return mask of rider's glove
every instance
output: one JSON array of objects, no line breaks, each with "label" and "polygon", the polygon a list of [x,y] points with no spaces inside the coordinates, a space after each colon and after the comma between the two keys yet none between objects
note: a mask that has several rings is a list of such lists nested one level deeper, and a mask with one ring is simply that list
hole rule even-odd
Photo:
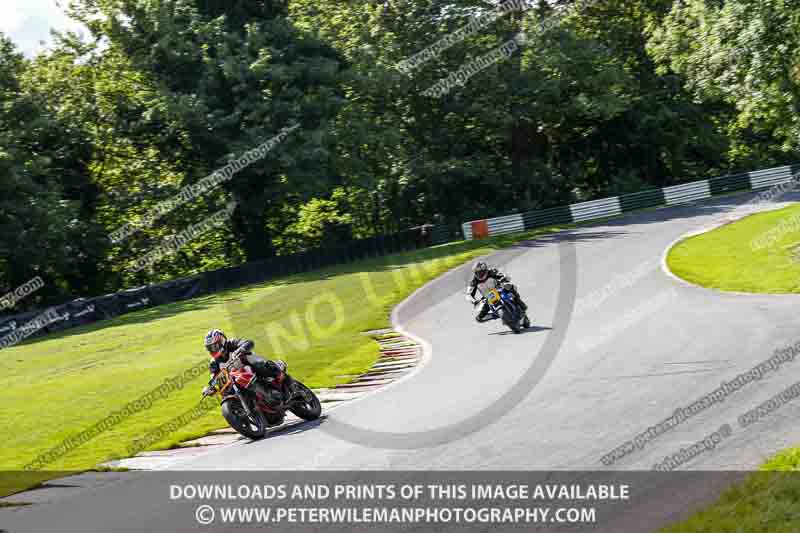
[{"label": "rider's glove", "polygon": [[466,300],[473,305],[475,305],[475,299],[470,295],[469,294],[465,295],[465,297]]},{"label": "rider's glove", "polygon": [[216,391],[216,388],[212,385],[208,385],[203,389],[202,394],[204,397],[213,395]]},{"label": "rider's glove", "polygon": [[273,380],[278,384],[282,384],[286,375],[287,365],[284,361],[275,359],[272,363],[276,366],[277,374]]}]

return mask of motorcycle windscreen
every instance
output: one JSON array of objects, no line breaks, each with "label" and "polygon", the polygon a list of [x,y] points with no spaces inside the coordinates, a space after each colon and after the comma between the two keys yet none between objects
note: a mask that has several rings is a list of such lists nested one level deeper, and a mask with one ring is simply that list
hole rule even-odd
[{"label": "motorcycle windscreen", "polygon": [[496,279],[492,278],[488,278],[485,282],[478,283],[478,288],[479,292],[491,303],[495,303],[499,296],[499,287]]}]

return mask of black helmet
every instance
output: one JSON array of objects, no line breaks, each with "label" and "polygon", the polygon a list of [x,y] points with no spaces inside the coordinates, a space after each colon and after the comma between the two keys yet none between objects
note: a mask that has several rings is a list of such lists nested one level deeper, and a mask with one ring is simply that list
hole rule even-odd
[{"label": "black helmet", "polygon": [[472,269],[475,276],[479,281],[485,281],[488,276],[489,271],[488,266],[485,262],[479,261],[474,264]]},{"label": "black helmet", "polygon": [[227,339],[224,333],[221,330],[213,329],[208,332],[205,338],[204,343],[206,350],[216,359],[224,355],[225,346]]}]

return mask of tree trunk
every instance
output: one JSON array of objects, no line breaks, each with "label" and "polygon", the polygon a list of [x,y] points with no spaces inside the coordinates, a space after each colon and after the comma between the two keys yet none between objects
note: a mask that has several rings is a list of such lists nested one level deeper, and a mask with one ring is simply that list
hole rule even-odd
[{"label": "tree trunk", "polygon": [[[529,145],[529,127],[521,119],[523,111],[517,96],[517,90],[520,84],[522,71],[522,50],[514,53],[512,57],[508,59],[511,76],[509,102],[510,102],[511,130],[510,138],[511,144],[511,164],[512,182],[517,186],[524,184],[524,202],[526,208],[530,208],[534,200],[532,192],[534,178],[531,174],[529,161],[531,156]],[[507,35],[507,39],[514,39],[522,29],[522,13],[515,12],[511,14],[512,24],[510,33]]]},{"label": "tree trunk", "polygon": [[231,220],[234,235],[240,243],[245,253],[247,261],[255,261],[275,257],[275,250],[267,231],[266,225],[267,211],[267,204],[263,195],[245,198],[235,194],[237,204]]}]

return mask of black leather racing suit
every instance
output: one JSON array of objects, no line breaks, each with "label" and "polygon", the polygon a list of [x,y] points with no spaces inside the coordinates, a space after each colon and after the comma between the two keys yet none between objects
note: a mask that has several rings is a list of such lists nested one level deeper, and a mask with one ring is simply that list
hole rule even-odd
[{"label": "black leather racing suit", "polygon": [[[497,269],[489,269],[487,277],[481,281],[474,275],[467,289],[467,294],[474,299],[480,283],[484,283],[491,278],[496,280],[499,286],[505,283],[510,283],[510,279]],[[484,300],[481,308],[476,316],[476,320],[480,323],[484,322],[488,320],[487,316],[491,309],[488,303]],[[511,290],[514,294],[517,301],[521,308],[523,313],[527,313],[527,306],[522,299],[515,286],[511,283]]]},{"label": "black leather racing suit", "polygon": [[243,352],[241,359],[242,362],[251,366],[259,379],[279,377],[285,370],[285,365],[280,364],[263,358],[252,353],[255,344],[252,340],[240,339],[230,339],[226,341],[223,350],[224,354],[209,363],[209,369],[212,375],[212,380],[220,370],[220,365],[228,362],[231,354],[237,350]]}]

